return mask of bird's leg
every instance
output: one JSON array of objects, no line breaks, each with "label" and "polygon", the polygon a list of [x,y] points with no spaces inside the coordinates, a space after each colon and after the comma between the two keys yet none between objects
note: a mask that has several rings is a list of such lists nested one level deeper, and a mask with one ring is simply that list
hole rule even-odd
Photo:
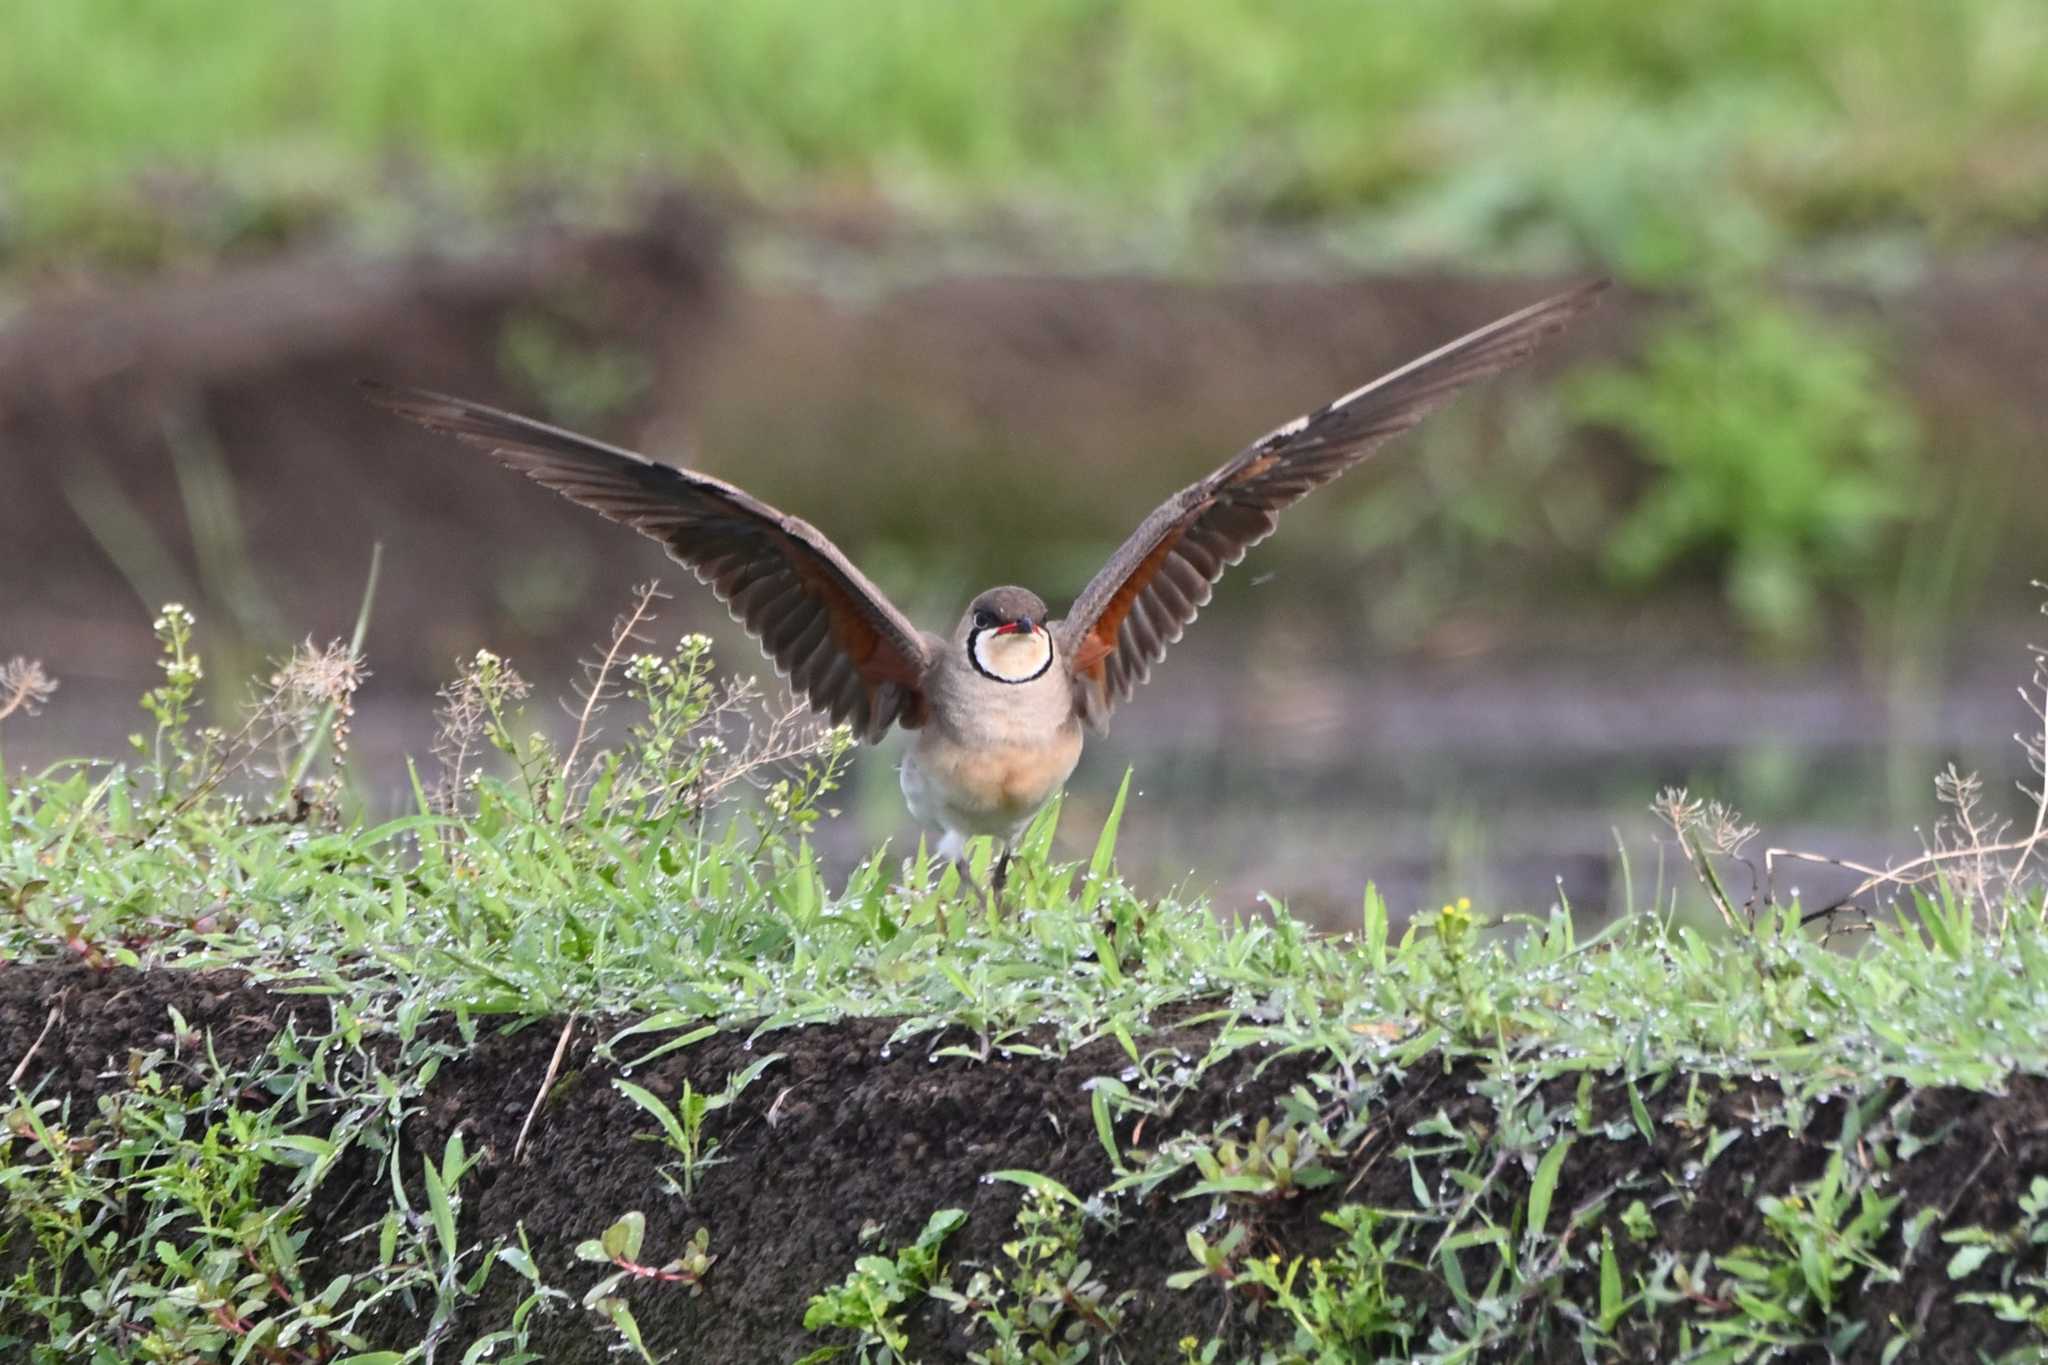
[{"label": "bird's leg", "polygon": [[[971,888],[977,895],[994,905],[994,896],[989,885],[973,873],[965,836],[949,829],[945,833],[936,851],[939,858],[943,860],[939,870],[942,877],[945,866],[951,866],[957,873],[962,889]],[[1000,891],[1000,880],[995,890]]]},{"label": "bird's leg", "polygon": [[999,908],[1006,886],[1012,854],[1011,848],[1005,843],[991,873],[991,888],[992,898]]},{"label": "bird's leg", "polygon": [[988,884],[974,874],[968,857],[963,855],[953,863],[958,872],[961,885],[965,888],[970,888],[976,893],[986,899],[991,899],[994,894]]}]

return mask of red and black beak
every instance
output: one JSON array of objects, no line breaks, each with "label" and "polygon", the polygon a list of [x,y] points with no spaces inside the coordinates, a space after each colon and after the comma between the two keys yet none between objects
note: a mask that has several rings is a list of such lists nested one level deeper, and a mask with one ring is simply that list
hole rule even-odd
[{"label": "red and black beak", "polygon": [[1005,635],[1017,633],[1022,633],[1028,635],[1034,633],[1036,629],[1035,623],[1026,618],[1006,622],[994,629],[993,633],[997,635]]}]

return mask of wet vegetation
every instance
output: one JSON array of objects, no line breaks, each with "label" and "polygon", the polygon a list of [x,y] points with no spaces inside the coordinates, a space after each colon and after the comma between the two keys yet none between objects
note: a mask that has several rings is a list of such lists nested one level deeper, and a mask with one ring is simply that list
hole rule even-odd
[{"label": "wet vegetation", "polygon": [[[1934,845],[1833,906],[1804,906],[1783,882],[1805,853],[1765,852],[1735,813],[1672,791],[1659,800],[1695,893],[1645,875],[1622,918],[1587,936],[1566,907],[1499,920],[1462,900],[1398,928],[1370,889],[1353,933],[1313,936],[1280,908],[1251,921],[1135,894],[1115,872],[1120,798],[1085,865],[1050,858],[1051,811],[1032,831],[1003,909],[923,854],[881,851],[838,886],[821,877],[806,834],[826,813],[845,742],[711,681],[702,640],[656,648],[643,595],[589,671],[572,744],[556,748],[520,723],[528,685],[488,653],[445,692],[438,766],[415,772],[413,810],[382,820],[345,808],[334,778],[364,670],[347,642],[283,660],[233,729],[202,722],[194,622],[174,606],[157,620],[164,666],[130,756],[9,775],[5,795],[6,1109],[0,1339],[29,1359],[355,1361],[716,1354],[721,1359],[1241,1360],[1677,1358],[1738,1361],[1804,1351],[1886,1362],[1938,1341],[2017,1362],[2048,1344],[2047,1032],[2048,908],[2039,873],[2046,800],[2009,825],[1953,773]],[[14,664],[6,724],[24,723],[52,680]],[[2048,663],[2028,691],[2048,707]]]}]

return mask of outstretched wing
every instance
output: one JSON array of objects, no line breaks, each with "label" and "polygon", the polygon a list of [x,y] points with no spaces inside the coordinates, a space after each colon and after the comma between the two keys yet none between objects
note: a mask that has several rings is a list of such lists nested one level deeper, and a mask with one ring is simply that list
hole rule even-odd
[{"label": "outstretched wing", "polygon": [[660,542],[719,597],[792,685],[815,708],[874,742],[896,722],[915,729],[926,717],[923,677],[930,658],[922,635],[821,532],[721,480],[657,462],[543,423],[457,398],[364,382],[370,400],[421,425],[485,449],[500,462],[564,496]]},{"label": "outstretched wing", "polygon": [[1607,283],[1599,281],[1551,298],[1466,335],[1271,432],[1199,482],[1179,492],[1147,517],[1081,594],[1058,629],[1061,650],[1075,673],[1077,706],[1093,726],[1103,729],[1114,706],[1127,699],[1209,600],[1214,582],[1276,528],[1278,513],[1363,460],[1385,442],[1410,429],[1467,385],[1521,362],[1543,341],[1589,310]]}]

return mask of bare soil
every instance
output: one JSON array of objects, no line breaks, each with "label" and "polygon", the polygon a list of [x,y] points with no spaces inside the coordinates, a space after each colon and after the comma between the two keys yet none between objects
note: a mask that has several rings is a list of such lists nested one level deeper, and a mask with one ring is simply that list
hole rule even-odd
[{"label": "bare soil", "polygon": [[[1086,1080],[1122,1067],[1118,1046],[1096,1042],[1064,1058],[928,1059],[945,1038],[888,1046],[893,1020],[855,1019],[747,1038],[723,1033],[641,1068],[635,1082],[672,1097],[685,1081],[712,1090],[761,1054],[785,1054],[710,1127],[722,1150],[687,1204],[660,1187],[661,1148],[638,1138],[652,1123],[610,1087],[613,1070],[590,1056],[598,1028],[581,1029],[522,1160],[511,1159],[516,1133],[547,1068],[559,1029],[548,1021],[490,1034],[440,1076],[404,1129],[408,1170],[458,1131],[486,1158],[461,1190],[461,1238],[488,1244],[526,1228],[547,1281],[579,1293],[596,1277],[570,1250],[629,1208],[647,1213],[646,1260],[670,1256],[702,1225],[718,1258],[699,1298],[659,1284],[625,1291],[653,1350],[691,1361],[787,1362],[821,1343],[800,1329],[805,1301],[849,1272],[856,1256],[909,1241],[934,1209],[958,1206],[971,1216],[944,1252],[955,1271],[996,1260],[1020,1198],[1016,1187],[983,1178],[1004,1167],[1038,1170],[1086,1195],[1112,1175],[1091,1123]],[[1567,1160],[1551,1220],[1604,1193],[1604,1210],[1581,1238],[1611,1233],[1626,1276],[1663,1248],[1684,1258],[1768,1241],[1756,1200],[1817,1177],[1843,1124],[1845,1101],[1820,1102],[1800,1133],[1763,1120],[1784,1098],[1770,1083],[1706,1075],[1642,1081],[1655,1142],[1633,1136],[1626,1087],[1614,1076],[1596,1077],[1591,1098],[1597,1125],[1619,1122],[1623,1136],[1582,1135]],[[1859,1274],[1843,1288],[1846,1311],[1869,1325],[1842,1359],[1870,1363],[1901,1325],[1921,1343],[1913,1359],[1964,1360],[2019,1344],[2018,1330],[1955,1298],[1977,1282],[1948,1280],[1940,1232],[1967,1225],[2007,1228],[2017,1217],[2016,1193],[2048,1168],[2048,1079],[2016,1075],[2002,1095],[1946,1090],[1866,1096],[1927,1143],[1883,1172],[1883,1189],[1903,1199],[1880,1257],[1903,1270],[1895,1282]],[[232,1069],[252,1058],[289,1016],[324,1028],[324,1004],[253,988],[228,975],[15,966],[0,974],[0,1066],[11,1071],[43,1032],[53,1003],[62,1013],[30,1061],[24,1083],[84,1101],[119,1086],[128,1050],[163,1045],[174,1006]],[[1444,1188],[1440,1162],[1396,1155],[1412,1126],[1441,1112],[1458,1131],[1490,1132],[1498,1117],[1471,1069],[1425,1063],[1380,1083],[1378,1122],[1344,1181],[1258,1212],[1254,1249],[1312,1255],[1328,1245],[1318,1215],[1341,1198],[1398,1210],[1415,1207],[1414,1183]],[[1115,1345],[1130,1361],[1175,1361],[1178,1338],[1222,1330],[1240,1352],[1281,1326],[1228,1312],[1215,1289],[1167,1290],[1164,1277],[1190,1265],[1183,1234],[1207,1212],[1206,1199],[1125,1201],[1120,1228],[1092,1233],[1085,1251],[1110,1287],[1138,1291]],[[1119,1141],[1152,1145],[1176,1131],[1264,1115],[1306,1072],[1300,1057],[1238,1055],[1210,1071],[1170,1118]],[[365,1246],[333,1240],[382,1217],[389,1193],[375,1170],[336,1170],[314,1210],[337,1270]],[[557,1364],[608,1361],[608,1333],[591,1313],[564,1307],[538,1320],[540,1357]],[[923,1359],[960,1359],[976,1344],[962,1320],[926,1304],[911,1319]],[[441,1345],[444,1358],[509,1314],[518,1297],[513,1277],[501,1275]],[[1499,1168],[1476,1209],[1505,1222],[1527,1194],[1529,1173],[1512,1160]],[[1550,1321],[1549,1345],[1534,1336],[1504,1344],[1496,1359],[1579,1360],[1562,1321]],[[1669,1358],[1679,1313],[1625,1331],[1627,1359]],[[1453,1307],[1441,1280],[1411,1270],[1395,1286],[1441,1323]],[[1202,1055],[1210,1034],[1164,1021],[1148,1043]],[[1638,1244],[1620,1227],[1620,1209],[1639,1197],[1655,1211],[1656,1235]],[[1917,1255],[1906,1255],[1895,1230],[1927,1205],[1941,1212]],[[1569,1301],[1597,1303],[1596,1255],[1566,1281]],[[1744,1132],[1704,1173],[1690,1170],[1714,1130]],[[425,1319],[381,1324],[391,1346],[417,1340]],[[1552,1107],[1573,1105],[1578,1078],[1566,1075],[1543,1091]],[[1709,1097],[1704,1125],[1683,1119],[1689,1086]],[[1698,1302],[1694,1323],[1720,1310]]]}]

